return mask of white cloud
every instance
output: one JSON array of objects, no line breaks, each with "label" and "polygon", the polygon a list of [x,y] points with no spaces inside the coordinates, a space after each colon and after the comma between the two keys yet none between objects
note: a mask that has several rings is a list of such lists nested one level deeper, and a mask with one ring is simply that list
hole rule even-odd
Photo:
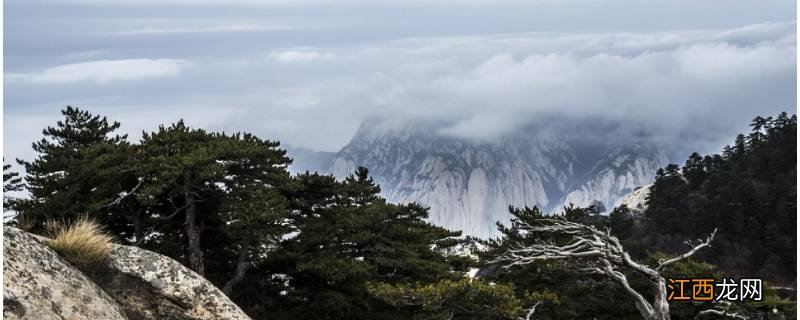
[{"label": "white cloud", "polygon": [[[314,130],[302,137],[296,134],[285,135],[306,146],[334,150],[350,138],[346,130],[335,127],[357,123],[349,118],[377,115],[393,119],[436,119],[448,124],[439,133],[457,137],[475,139],[492,139],[524,126],[533,119],[556,115],[615,120],[641,127],[685,148],[717,148],[744,127],[755,114],[772,115],[779,110],[793,110],[796,105],[796,59],[795,22],[762,24],[729,30],[704,30],[646,33],[532,33],[450,38],[422,38],[374,44],[356,48],[337,48],[336,54],[325,66],[280,80],[282,88],[245,104],[255,106],[239,120],[243,124],[284,106],[276,102],[293,95],[305,97],[294,102],[310,101],[305,107],[293,106],[296,114],[284,114],[301,133],[306,122]],[[287,54],[287,61],[296,61],[295,57],[320,58],[316,52],[309,54]]]},{"label": "white cloud", "polygon": [[316,60],[325,59],[329,59],[333,57],[333,54],[327,52],[309,51],[305,51],[287,50],[289,51],[284,51],[270,54],[270,57],[275,61],[281,63],[285,63],[306,62]]},{"label": "white cloud", "polygon": [[[794,23],[788,23],[779,28],[774,25],[739,29],[734,32],[705,31],[647,34],[560,34],[507,35],[466,39],[420,39],[382,50],[380,54],[383,61],[397,61],[392,52],[402,52],[415,58],[406,60],[397,67],[362,82],[365,86],[360,97],[349,97],[355,104],[365,96],[373,96],[378,104],[370,111],[392,118],[402,117],[445,120],[448,124],[440,133],[463,138],[491,139],[516,129],[534,119],[554,115],[621,120],[671,134],[673,143],[679,135],[708,138],[726,131],[736,130],[756,114],[770,115],[776,110],[793,110],[796,91],[796,43],[794,39]],[[372,60],[361,57],[360,62],[366,64]]]},{"label": "white cloud", "polygon": [[241,24],[224,24],[226,25],[221,25],[206,27],[182,27],[160,28],[146,28],[111,32],[111,34],[122,35],[148,35],[171,34],[194,33],[213,33],[236,32],[253,32],[276,31],[293,30],[290,26],[275,25]]},{"label": "white cloud", "polygon": [[[232,131],[243,130],[296,146],[333,151],[347,143],[362,120],[375,115],[400,120],[411,118],[442,120],[447,124],[438,133],[456,137],[490,139],[526,125],[529,121],[555,115],[608,119],[646,129],[689,151],[717,150],[758,114],[767,115],[796,108],[796,22],[758,24],[741,28],[627,33],[538,32],[459,37],[433,37],[363,43],[332,43],[328,46],[298,42],[280,49],[248,43],[236,48],[236,54],[203,55],[193,59],[192,69],[180,70],[181,78],[165,79],[156,85],[132,88],[77,86],[64,93],[53,89],[37,103],[51,105],[74,104],[91,109],[99,104],[90,98],[104,98],[103,105],[140,105],[125,118],[116,118],[124,124],[141,118],[153,122],[150,128],[177,118],[162,118],[165,101],[233,112],[221,119],[216,112],[186,113],[205,119],[210,128]],[[22,104],[30,104],[42,87],[19,85],[10,90]],[[27,79],[44,78],[49,70],[27,75]],[[99,81],[96,75],[82,81]]]},{"label": "white cloud", "polygon": [[138,80],[147,78],[173,76],[179,75],[180,67],[188,63],[182,60],[168,59],[125,59],[121,60],[100,60],[69,64],[48,68],[40,72],[26,73],[9,73],[5,75],[5,80],[38,83],[56,83],[87,82],[104,83],[127,80]]}]

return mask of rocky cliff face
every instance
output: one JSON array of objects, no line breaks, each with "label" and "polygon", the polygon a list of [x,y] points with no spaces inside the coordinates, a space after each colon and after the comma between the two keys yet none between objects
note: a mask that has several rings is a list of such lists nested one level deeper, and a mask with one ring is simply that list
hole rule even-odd
[{"label": "rocky cliff face", "polygon": [[[434,129],[412,124],[397,131],[379,132],[377,128],[365,126],[334,160],[331,172],[339,178],[349,174],[358,166],[366,166],[381,187],[384,195],[391,201],[404,202],[415,201],[431,207],[430,221],[453,229],[464,230],[467,234],[484,236],[493,232],[495,221],[503,220],[509,204],[549,207],[559,196],[559,191],[569,183],[568,173],[570,165],[575,159],[566,150],[569,146],[553,141],[534,139],[522,142],[514,138],[508,138],[499,143],[486,143],[465,141],[460,139],[437,136]],[[554,154],[561,156],[546,156]]]},{"label": "rocky cliff face", "polygon": [[635,215],[640,215],[644,213],[647,209],[647,199],[649,195],[651,190],[652,184],[649,184],[636,189],[630,194],[623,199],[620,205],[624,205],[631,210],[631,213]]},{"label": "rocky cliff face", "polygon": [[332,161],[330,172],[340,178],[349,175],[358,166],[368,166],[371,174],[381,186],[383,195],[392,201],[401,202],[415,201],[431,207],[430,222],[453,229],[463,230],[465,234],[482,237],[497,236],[495,222],[508,220],[508,206],[538,206],[548,211],[557,210],[569,203],[586,207],[594,200],[602,201],[609,210],[620,203],[624,197],[637,187],[651,182],[657,169],[669,163],[665,152],[645,138],[622,138],[606,139],[599,134],[591,138],[593,128],[577,133],[572,128],[549,125],[545,131],[533,125],[512,134],[489,141],[468,140],[439,134],[438,123],[410,122],[400,126],[385,126],[379,121],[368,121],[363,124],[351,142],[340,151]]},{"label": "rocky cliff face", "polygon": [[611,147],[604,155],[599,158],[586,175],[584,181],[576,186],[569,188],[561,207],[572,203],[578,206],[585,206],[595,199],[603,202],[608,210],[620,205],[627,196],[636,189],[652,182],[658,169],[669,163],[666,154],[658,148],[649,147],[636,143],[630,144],[619,144]]},{"label": "rocky cliff face", "polygon": [[249,317],[212,284],[200,276],[170,258],[135,247],[115,245],[109,257],[104,263],[87,273],[76,269],[42,243],[40,239],[15,228],[4,227],[4,307],[3,314],[5,319],[65,319],[86,320],[143,319],[193,320],[206,319],[249,319]]}]

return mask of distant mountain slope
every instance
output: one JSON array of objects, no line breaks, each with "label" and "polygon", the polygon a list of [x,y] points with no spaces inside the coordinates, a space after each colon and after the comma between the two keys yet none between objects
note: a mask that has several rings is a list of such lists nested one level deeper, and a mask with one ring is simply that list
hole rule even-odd
[{"label": "distant mountain slope", "polygon": [[562,203],[562,206],[571,203],[576,205],[583,206],[594,200],[602,201],[608,210],[622,203],[625,197],[637,188],[652,182],[656,171],[669,162],[666,154],[660,149],[656,147],[648,147],[641,144],[618,144],[612,146],[605,152],[605,156],[597,160],[592,169],[586,175],[583,183],[574,188],[570,188],[569,192]]},{"label": "distant mountain slope", "polygon": [[316,151],[299,147],[294,147],[287,145],[283,145],[281,146],[287,150],[287,156],[293,159],[293,163],[289,167],[289,171],[292,173],[304,172],[306,171],[329,172],[332,161],[336,154],[335,152]]},{"label": "distant mountain slope", "polygon": [[582,135],[609,128],[587,124],[588,129],[576,134],[569,125],[549,125],[546,131],[534,125],[494,141],[484,142],[461,139],[438,134],[441,123],[417,122],[389,126],[374,120],[364,122],[350,143],[334,157],[329,171],[338,177],[348,176],[357,166],[366,166],[382,188],[382,194],[392,201],[403,202],[415,201],[431,207],[430,219],[433,223],[480,237],[496,236],[495,222],[508,220],[507,206],[536,205],[549,211],[555,210],[568,203],[587,207],[592,200],[601,200],[609,210],[621,202],[624,197],[637,187],[651,183],[657,169],[669,163],[666,154],[655,144],[644,139],[613,139],[609,143],[602,139],[588,139]]}]

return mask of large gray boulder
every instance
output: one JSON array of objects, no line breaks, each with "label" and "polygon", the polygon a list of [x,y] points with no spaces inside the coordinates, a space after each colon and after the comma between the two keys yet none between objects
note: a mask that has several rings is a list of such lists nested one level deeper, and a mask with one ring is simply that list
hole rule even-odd
[{"label": "large gray boulder", "polygon": [[121,305],[127,315],[131,319],[251,319],[223,293],[204,278],[172,259],[140,248],[119,245],[115,245],[107,261],[90,276]]},{"label": "large gray boulder", "polygon": [[108,258],[90,271],[83,272],[72,266],[43,243],[44,239],[10,227],[4,227],[4,298],[3,319],[66,319],[73,320],[160,319],[171,320],[250,319],[245,313],[212,284],[202,277],[170,258],[139,248],[115,244]]},{"label": "large gray boulder", "polygon": [[67,319],[72,320],[127,319],[122,309],[117,303],[82,272],[73,267],[56,253],[42,243],[35,237],[19,229],[3,227],[3,250],[4,254],[3,263],[4,270],[3,279],[4,298],[3,311],[3,319]]}]

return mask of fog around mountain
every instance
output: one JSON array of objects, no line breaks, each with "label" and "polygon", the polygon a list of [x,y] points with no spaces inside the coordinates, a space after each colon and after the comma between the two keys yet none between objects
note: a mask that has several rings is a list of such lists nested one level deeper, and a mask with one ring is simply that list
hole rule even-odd
[{"label": "fog around mountain", "polygon": [[586,208],[594,201],[601,201],[609,211],[636,188],[652,182],[656,170],[670,162],[662,142],[643,127],[611,121],[582,118],[549,117],[534,121],[503,136],[490,139],[473,139],[452,136],[440,131],[448,125],[442,122],[419,120],[401,124],[397,121],[375,118],[365,121],[349,144],[337,153],[311,153],[307,150],[289,149],[288,154],[297,161],[290,168],[297,173],[307,170],[331,173],[340,178],[348,177],[359,166],[367,166],[387,199],[399,203],[415,201],[431,208],[430,222],[456,230],[464,230],[465,234],[487,238],[496,236],[495,221],[508,222],[508,206],[537,206],[550,213],[570,204]]},{"label": "fog around mountain", "polygon": [[[487,32],[464,28],[452,33],[429,30],[365,37],[369,26],[349,25],[340,29],[304,25],[281,29],[254,23],[207,24],[177,20],[148,28],[126,25],[107,26],[72,9],[65,19],[98,33],[83,34],[37,15],[36,33],[59,34],[58,41],[69,41],[57,50],[39,48],[33,61],[28,51],[39,47],[13,30],[28,30],[24,21],[10,20],[6,72],[6,143],[9,156],[31,158],[29,143],[38,137],[38,129],[54,121],[57,110],[68,104],[83,107],[125,122],[122,130],[134,137],[163,123],[183,118],[194,126],[227,131],[247,131],[290,145],[335,153],[350,141],[362,122],[376,116],[401,122],[418,119],[444,122],[436,133],[475,140],[490,140],[519,129],[531,120],[556,115],[574,115],[643,126],[681,150],[676,156],[684,157],[688,151],[715,152],[757,115],[795,108],[796,82],[796,22],[792,20],[739,20],[712,26],[689,25],[642,28],[576,28],[554,25],[547,28],[509,28]],[[129,51],[129,43],[140,43],[147,51]],[[342,43],[331,42],[349,32],[354,35]],[[26,6],[17,2],[9,12]],[[211,48],[200,38],[218,44]],[[177,45],[198,50],[178,50]]]}]

